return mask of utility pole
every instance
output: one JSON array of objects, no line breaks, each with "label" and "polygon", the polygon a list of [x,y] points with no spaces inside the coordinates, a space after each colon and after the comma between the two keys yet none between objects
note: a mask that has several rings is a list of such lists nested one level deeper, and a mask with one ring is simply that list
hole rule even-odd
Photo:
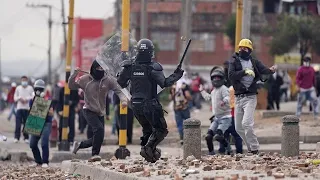
[{"label": "utility pole", "polygon": [[62,22],[63,20],[62,25],[63,33],[64,37],[63,35],[64,48],[64,52],[66,52],[67,48],[67,40],[66,25],[67,23],[65,21],[65,11],[64,4],[64,0],[61,0],[61,12]]},{"label": "utility pole", "polygon": [[244,38],[250,38],[251,24],[251,14],[252,0],[243,0],[243,9],[242,26],[242,33],[241,37]]},{"label": "utility pole", "polygon": [[71,71],[72,51],[73,28],[74,22],[74,0],[69,0],[69,7],[68,26],[68,30],[67,49],[66,58],[65,73],[66,71],[65,82],[66,82],[64,90],[64,100],[63,113],[62,134],[62,139],[59,145],[58,150],[61,151],[69,151],[70,149],[70,145],[68,141],[68,129],[69,111],[70,107],[69,103],[70,97],[70,90],[68,86],[68,83]]},{"label": "utility pole", "polygon": [[[181,11],[182,9],[181,16],[181,28],[180,33],[181,31],[181,36],[182,36],[186,37],[182,39],[192,39],[192,7],[193,3],[192,0],[182,0],[182,6]],[[187,71],[185,72],[189,72],[190,68],[190,59],[191,51],[188,51],[185,57],[185,59],[183,63],[184,69]],[[181,44],[180,51],[180,56],[182,56],[184,49],[186,45],[187,41],[183,41],[183,44]]]},{"label": "utility pole", "polygon": [[237,5],[236,22],[236,26],[235,43],[235,52],[238,52],[238,43],[240,42],[241,34],[242,23],[243,9],[243,0],[237,0]]},{"label": "utility pole", "polygon": [[[130,151],[126,148],[127,142],[127,119],[128,107],[122,107],[121,102],[119,106],[120,110],[119,133],[119,147],[116,151],[115,154],[116,158],[120,159],[124,159],[128,156],[130,156]],[[123,55],[129,50],[130,27],[130,0],[122,0],[122,17],[121,46],[121,50]],[[121,57],[126,59],[126,57],[124,56]]]},{"label": "utility pole", "polygon": [[141,0],[141,4],[140,17],[141,17],[140,20],[140,39],[147,38],[148,34],[148,24],[147,20],[148,18],[147,8],[148,0]]},{"label": "utility pole", "polygon": [[121,21],[121,10],[120,6],[122,2],[121,0],[117,0],[116,2],[115,0],[115,13],[116,23],[115,28],[116,26],[116,31],[120,31]]},{"label": "utility pole", "polygon": [[40,4],[36,5],[32,4],[31,5],[27,4],[26,6],[30,8],[48,8],[49,12],[48,27],[49,27],[48,44],[48,52],[47,50],[48,58],[48,78],[47,82],[50,86],[51,84],[51,74],[52,76],[51,69],[51,49],[52,31],[52,22],[53,24],[52,17],[52,5],[44,4]]}]

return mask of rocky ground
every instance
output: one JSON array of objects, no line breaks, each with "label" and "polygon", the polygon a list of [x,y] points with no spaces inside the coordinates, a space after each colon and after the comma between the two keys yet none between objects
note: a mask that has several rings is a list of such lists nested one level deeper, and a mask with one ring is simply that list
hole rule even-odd
[{"label": "rocky ground", "polygon": [[59,168],[60,164],[51,164],[49,168],[35,167],[33,167],[31,163],[11,163],[7,161],[2,162],[1,160],[0,163],[0,180],[80,180],[89,179],[91,178],[86,178],[78,174],[67,174],[69,173],[63,171]]},{"label": "rocky ground", "polygon": [[189,179],[218,180],[222,180],[226,179],[231,180],[251,180],[274,179],[320,179],[320,154],[316,153],[301,153],[297,158],[290,158],[282,157],[277,153],[271,154],[260,153],[259,155],[254,155],[250,154],[244,155],[227,156],[223,155],[205,156],[198,160],[192,156],[190,156],[185,160],[179,157],[175,157],[164,155],[160,160],[153,164],[144,161],[140,158],[129,158],[125,160],[117,160],[113,158],[109,161],[90,163],[78,160],[73,160],[73,162],[79,162],[82,164],[86,163],[90,166],[94,166],[126,174],[144,179],[172,179],[176,180]]}]

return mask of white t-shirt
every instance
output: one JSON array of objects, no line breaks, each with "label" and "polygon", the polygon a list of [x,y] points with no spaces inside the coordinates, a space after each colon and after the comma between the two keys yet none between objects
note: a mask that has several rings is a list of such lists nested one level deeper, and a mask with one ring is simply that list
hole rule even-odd
[{"label": "white t-shirt", "polygon": [[[30,109],[29,102],[34,96],[34,90],[32,86],[28,85],[27,87],[22,87],[24,86],[19,85],[16,89],[14,96],[14,101],[17,102],[17,110],[22,109],[28,110]],[[25,102],[27,103],[22,103],[21,101],[17,101],[21,98],[27,101]]]}]

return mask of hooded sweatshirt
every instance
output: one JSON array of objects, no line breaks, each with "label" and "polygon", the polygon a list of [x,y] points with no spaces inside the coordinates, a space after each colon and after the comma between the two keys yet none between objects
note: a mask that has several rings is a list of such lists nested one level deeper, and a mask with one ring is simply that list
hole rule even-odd
[{"label": "hooded sweatshirt", "polygon": [[307,90],[312,89],[315,81],[315,72],[313,68],[314,67],[308,66],[301,66],[298,70],[296,76],[296,82],[299,88],[300,86],[301,90]]},{"label": "hooded sweatshirt", "polygon": [[230,100],[230,95],[229,88],[228,88],[224,85],[218,88],[214,88],[210,94],[205,91],[201,91],[201,94],[203,98],[207,101],[210,101],[211,99],[212,105],[212,111],[213,115],[217,118],[224,118],[231,117]]},{"label": "hooded sweatshirt", "polygon": [[[122,102],[127,100],[125,96],[121,91],[121,87],[118,85],[117,80],[113,77],[109,75],[104,75],[101,80],[95,80],[91,74],[87,74],[82,76],[76,81],[75,79],[77,75],[78,74],[74,73],[70,76],[68,84],[70,89],[72,89],[76,90],[77,88],[81,88],[84,92],[84,101],[85,103],[83,108],[99,114],[101,116],[105,115],[106,100],[106,96],[108,95],[109,90],[113,90],[119,97]],[[91,68],[92,72],[93,68]]]}]

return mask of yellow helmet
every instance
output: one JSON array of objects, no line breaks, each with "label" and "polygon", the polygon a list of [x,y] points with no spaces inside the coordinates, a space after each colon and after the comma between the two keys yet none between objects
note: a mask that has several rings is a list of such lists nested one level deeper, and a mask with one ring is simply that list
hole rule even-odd
[{"label": "yellow helmet", "polygon": [[252,50],[253,50],[253,46],[252,42],[248,39],[242,39],[239,43],[238,47],[246,47]]}]

